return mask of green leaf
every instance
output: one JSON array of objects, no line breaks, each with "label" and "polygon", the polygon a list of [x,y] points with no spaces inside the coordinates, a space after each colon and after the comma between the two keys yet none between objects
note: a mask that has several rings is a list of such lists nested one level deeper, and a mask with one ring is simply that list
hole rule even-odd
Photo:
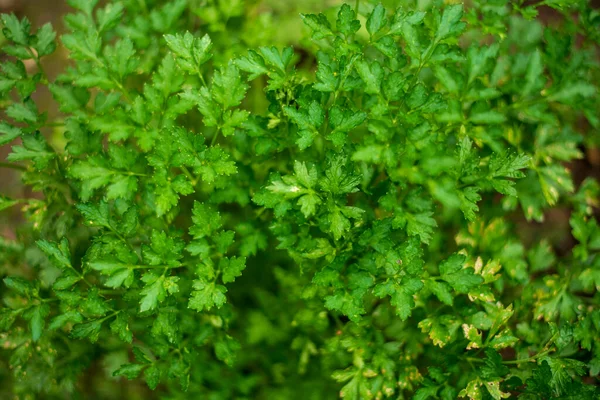
[{"label": "green leaf", "polygon": [[301,207],[301,211],[306,218],[307,218],[315,214],[317,210],[317,205],[321,204],[321,200],[319,196],[314,194],[308,194],[303,196],[298,199],[298,203]]},{"label": "green leaf", "polygon": [[31,46],[36,50],[38,57],[40,57],[51,54],[55,51],[56,47],[56,33],[53,29],[51,23],[46,23],[36,32],[34,42]]},{"label": "green leaf", "polygon": [[335,195],[358,192],[357,186],[360,182],[357,176],[345,171],[345,164],[346,160],[342,158],[336,158],[330,162],[328,168],[325,172],[325,176],[320,181],[321,188],[327,192],[329,192]]},{"label": "green leaf", "polygon": [[361,26],[360,22],[356,18],[356,12],[347,4],[343,4],[338,13],[336,23],[336,27],[338,31],[342,33],[347,37],[351,36],[359,30]]},{"label": "green leaf", "polygon": [[24,318],[29,321],[29,325],[32,339],[35,343],[39,340],[43,332],[46,317],[50,314],[50,308],[47,303],[42,305],[38,305],[31,308],[24,313]]},{"label": "green leaf", "polygon": [[342,146],[346,140],[347,134],[360,125],[366,120],[367,116],[366,112],[352,112],[351,110],[335,106],[330,110],[329,121],[333,129],[328,138],[333,142],[336,147]]},{"label": "green leaf", "polygon": [[238,69],[233,62],[229,62],[227,66],[216,71],[213,80],[213,84],[211,91],[214,99],[223,106],[224,109],[239,105],[244,97],[248,86],[241,80],[241,76]]},{"label": "green leaf", "polygon": [[20,200],[14,200],[1,195],[0,196],[0,211],[7,209],[21,202]]},{"label": "green leaf", "polygon": [[77,311],[68,311],[53,318],[48,327],[50,330],[54,330],[62,328],[70,322],[77,324],[83,323],[83,316]]},{"label": "green leaf", "polygon": [[333,92],[337,90],[339,83],[339,78],[332,68],[332,66],[319,61],[316,74],[317,82],[313,85],[314,89],[323,92]]},{"label": "green leaf", "polygon": [[542,191],[547,203],[552,206],[556,204],[559,198],[561,193],[569,193],[574,191],[574,187],[571,176],[568,169],[560,165],[548,165],[550,166],[545,166],[538,169],[538,176]]},{"label": "green leaf", "polygon": [[222,272],[222,279],[223,283],[229,283],[234,281],[237,277],[241,276],[242,272],[246,266],[246,257],[233,257],[229,258],[225,257],[220,260],[219,268]]},{"label": "green leaf", "polygon": [[4,284],[10,289],[20,294],[28,296],[33,292],[34,286],[29,281],[25,279],[20,277],[15,276],[13,277],[5,277],[3,280]]},{"label": "green leaf", "polygon": [[179,291],[178,282],[180,278],[173,276],[170,277],[160,276],[152,272],[147,272],[142,276],[141,280],[146,284],[140,293],[142,297],[140,301],[140,312],[143,312],[155,309],[159,303],[164,301],[167,295],[176,293]]},{"label": "green leaf", "polygon": [[593,96],[597,93],[597,89],[589,83],[580,81],[581,82],[569,82],[565,83],[561,89],[552,94],[548,98],[549,100],[569,104],[575,104],[582,99],[588,98]]},{"label": "green leaf", "polygon": [[500,193],[517,197],[517,192],[514,186],[514,182],[510,181],[504,178],[522,178],[526,175],[520,171],[529,165],[530,157],[523,154],[506,154],[502,155],[493,155],[489,162],[489,174],[492,179],[491,183],[494,189]]},{"label": "green leaf", "polygon": [[214,210],[211,206],[195,201],[192,212],[192,219],[193,225],[189,228],[189,233],[196,239],[202,238],[210,235],[221,227],[222,225],[221,217],[219,212]]},{"label": "green leaf", "polygon": [[380,64],[376,61],[369,65],[366,61],[361,60],[355,63],[357,72],[366,85],[365,90],[366,93],[377,94],[381,92],[381,86],[383,78],[383,70]]},{"label": "green leaf", "polygon": [[171,267],[179,267],[181,264],[180,260],[182,256],[182,251],[184,247],[184,243],[179,238],[167,235],[167,232],[153,230],[150,236],[151,242],[150,246],[142,245],[142,253],[144,261],[153,266],[160,265]]},{"label": "green leaf", "polygon": [[34,108],[36,107],[27,105],[32,103],[25,104],[21,103],[12,103],[6,110],[6,114],[11,118],[19,122],[25,122],[31,124],[37,123],[38,117],[37,110]]},{"label": "green leaf", "polygon": [[61,111],[63,112],[70,113],[85,107],[89,97],[87,90],[77,88],[73,88],[65,86],[61,86],[54,84],[50,84],[49,89],[55,99],[59,102]]},{"label": "green leaf", "polygon": [[190,32],[186,32],[184,35],[178,34],[173,35],[169,34],[164,36],[167,45],[176,57],[176,60],[181,69],[189,73],[200,73],[200,67],[212,58],[212,51],[213,45],[209,36],[205,35],[200,39],[193,36]]},{"label": "green leaf", "polygon": [[133,339],[133,335],[129,327],[128,320],[124,313],[119,313],[115,319],[110,325],[111,331],[117,335],[121,340],[127,343],[131,343]]},{"label": "green leaf", "polygon": [[178,328],[176,319],[174,313],[168,311],[166,312],[159,311],[158,315],[154,321],[152,327],[152,335],[156,337],[165,336],[170,343],[174,343],[176,341],[177,337]]},{"label": "green leaf", "polygon": [[488,381],[492,380],[496,378],[502,378],[510,372],[509,368],[505,366],[502,362],[502,358],[498,352],[492,349],[485,349],[486,358],[485,363],[481,368],[479,372],[480,376],[485,380]]},{"label": "green leaf", "polygon": [[0,77],[0,94],[4,95],[5,94],[9,92],[16,85],[17,81],[12,79],[7,79],[1,76]]},{"label": "green leaf", "polygon": [[267,47],[266,46],[259,49],[262,56],[266,64],[274,68],[275,70],[284,74],[292,58],[293,52],[292,48],[288,47],[284,48],[282,52],[280,53],[275,46]]},{"label": "green leaf", "polygon": [[66,238],[63,238],[58,244],[44,240],[40,240],[36,242],[37,246],[47,255],[52,264],[59,268],[64,270],[73,268],[70,260],[71,256],[68,242]]},{"label": "green leaf", "polygon": [[241,348],[240,343],[233,338],[227,335],[215,343],[215,354],[219,360],[230,366],[234,364],[236,358],[236,354]]},{"label": "green leaf", "polygon": [[486,65],[492,60],[496,58],[499,50],[498,44],[493,44],[489,46],[478,47],[472,46],[469,50],[467,55],[468,69],[468,83],[470,84],[484,73],[486,69]]},{"label": "green leaf", "polygon": [[109,208],[108,203],[102,201],[97,204],[80,204],[76,205],[77,210],[81,213],[84,218],[86,223],[91,226],[105,227],[111,229],[110,219],[109,214]]},{"label": "green leaf", "polygon": [[107,4],[104,8],[97,10],[96,15],[97,22],[98,26],[98,31],[103,32],[108,30],[112,28],[118,23],[122,16],[124,10],[124,6],[119,2],[111,4]]},{"label": "green leaf", "polygon": [[406,11],[402,8],[398,8],[393,18],[389,33],[389,35],[402,35],[406,44],[406,51],[411,57],[418,58],[425,49],[420,37],[419,31],[416,27],[422,24],[426,13],[421,11]]},{"label": "green leaf", "polygon": [[141,364],[122,364],[118,369],[113,372],[113,376],[123,376],[130,380],[137,378],[142,371],[146,367]]},{"label": "green leaf", "polygon": [[70,6],[82,11],[87,15],[89,16],[98,2],[98,0],[67,0],[67,1]]},{"label": "green leaf", "polygon": [[243,56],[239,58],[234,60],[235,65],[241,70],[245,72],[249,73],[248,80],[253,80],[260,76],[269,72],[269,69],[267,68],[263,57],[253,50],[249,50],[247,56]]},{"label": "green leaf", "polygon": [[476,214],[479,210],[477,203],[481,200],[481,196],[478,194],[479,188],[472,186],[464,188],[462,191],[458,191],[460,202],[460,207],[462,211],[465,218],[469,221],[474,221],[476,217]]},{"label": "green leaf", "polygon": [[531,393],[535,393],[536,395],[549,397],[552,396],[552,387],[550,386],[553,379],[552,372],[548,362],[544,360],[538,367],[534,369],[531,377],[526,380],[527,388],[527,392]]},{"label": "green leaf", "polygon": [[454,340],[454,337],[459,326],[459,322],[453,316],[447,315],[443,315],[435,318],[427,318],[421,321],[418,325],[422,332],[426,332],[435,346],[444,347]]},{"label": "green leaf", "polygon": [[428,287],[437,298],[445,304],[449,305],[453,305],[453,297],[451,291],[451,287],[447,283],[430,280],[427,284]]},{"label": "green leaf", "polygon": [[[483,389],[484,387],[484,383],[481,379],[477,378],[477,379],[473,380],[468,383],[467,387],[462,390],[458,396],[467,397],[472,400],[482,400],[485,392]],[[498,382],[495,383],[498,384]]]},{"label": "green leaf", "polygon": [[372,37],[380,31],[387,23],[385,16],[386,12],[385,7],[380,3],[375,6],[375,7],[367,19],[366,26],[367,30]]},{"label": "green leaf", "polygon": [[95,343],[98,339],[101,331],[103,319],[99,319],[91,322],[79,324],[75,325],[71,331],[71,337],[77,339],[82,339],[86,338],[90,340],[91,343]]},{"label": "green leaf", "polygon": [[22,146],[12,146],[12,152],[8,155],[7,160],[12,161],[32,160],[35,168],[39,170],[47,167],[50,162],[54,158],[56,154],[48,148],[46,141],[39,133],[31,135],[22,135]]},{"label": "green leaf", "polygon": [[469,343],[466,348],[468,350],[476,348],[480,348],[483,346],[482,341],[482,335],[480,331],[476,329],[474,325],[463,324],[462,327],[465,338],[469,340]]},{"label": "green leaf", "polygon": [[543,76],[544,68],[542,58],[542,54],[539,49],[536,49],[531,55],[527,68],[525,85],[523,89],[523,93],[527,95],[533,93],[536,89],[538,90],[544,86],[544,82],[545,80]]},{"label": "green leaf", "polygon": [[[390,293],[391,303],[396,308],[396,313],[402,320],[406,320],[410,316],[415,305],[413,298],[413,295],[420,291],[424,286],[421,280],[414,279],[409,280],[403,280],[400,286],[395,289],[393,293]],[[374,291],[375,295],[379,296],[379,294]]]},{"label": "green leaf", "polygon": [[7,39],[17,44],[25,46],[29,45],[30,37],[30,32],[31,26],[27,18],[20,20],[13,14],[0,14],[0,20],[2,23],[2,32]]},{"label": "green leaf", "polygon": [[301,17],[305,25],[311,29],[313,38],[319,40],[334,35],[330,24],[326,17],[322,14],[314,15],[316,14],[300,14]]},{"label": "green leaf", "polygon": [[395,228],[399,220],[403,220],[406,224],[406,231],[411,236],[419,236],[421,241],[424,243],[429,243],[433,236],[434,230],[437,226],[436,220],[432,218],[433,212],[423,212],[414,214],[409,213],[405,213],[402,217],[398,216],[394,219],[393,223]]},{"label": "green leaf", "polygon": [[195,280],[193,283],[193,290],[189,302],[188,307],[197,311],[210,310],[214,307],[219,308],[226,302],[226,298],[225,294],[227,290],[224,286],[215,284],[214,282],[210,283],[200,280]]},{"label": "green leaf", "polygon": [[506,122],[506,116],[499,112],[494,110],[487,111],[480,111],[472,113],[469,117],[470,121],[476,124],[486,125],[488,124],[492,125],[499,124]]},{"label": "green leaf", "polygon": [[53,285],[53,289],[56,290],[65,290],[71,287],[81,280],[82,278],[79,276],[75,275],[71,273],[63,273],[60,277],[56,279]]},{"label": "green leaf", "polygon": [[337,291],[336,293],[325,298],[325,307],[330,310],[336,310],[347,316],[352,321],[356,322],[360,320],[360,316],[365,313],[365,311],[362,305],[362,301],[351,293],[344,291]]},{"label": "green leaf", "polygon": [[452,286],[458,293],[466,293],[470,290],[475,288],[483,282],[483,278],[479,275],[476,275],[474,269],[470,268],[463,268],[466,258],[465,256],[458,254],[453,254],[451,257],[443,261],[439,266],[441,279],[442,279]]},{"label": "green leaf", "polygon": [[424,284],[420,277],[422,270],[422,251],[418,240],[412,239],[404,244],[398,253],[393,254],[395,268],[399,268],[402,272],[401,278],[388,279],[385,281],[376,285],[373,290],[373,295],[382,298],[386,296],[390,296],[391,303],[394,307],[397,315],[404,321],[410,316],[415,305],[414,296],[423,289]]},{"label": "green leaf", "polygon": [[446,7],[443,12],[435,36],[435,41],[438,42],[450,37],[459,35],[464,29],[466,24],[461,21],[463,13],[463,8],[462,4],[455,4]]},{"label": "green leaf", "polygon": [[161,370],[157,365],[153,365],[149,367],[144,371],[144,377],[146,382],[148,386],[151,390],[155,390],[159,383],[160,383],[161,377]]},{"label": "green leaf", "polygon": [[[104,282],[107,287],[115,288],[122,287],[120,286],[130,287],[134,280],[134,275],[133,270],[129,268],[124,268],[126,269],[121,269],[111,273],[111,277]],[[89,265],[94,269],[97,269],[98,264],[94,263]]]}]

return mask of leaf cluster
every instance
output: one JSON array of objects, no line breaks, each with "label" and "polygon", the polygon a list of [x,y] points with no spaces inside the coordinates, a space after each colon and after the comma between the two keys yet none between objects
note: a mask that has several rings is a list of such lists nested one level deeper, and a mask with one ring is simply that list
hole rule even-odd
[{"label": "leaf cluster", "polygon": [[[1,15],[3,57],[0,66],[0,141],[9,154],[0,166],[18,172],[26,191],[10,190],[1,195],[0,275],[3,281],[0,310],[0,397],[68,398],[122,395],[118,376],[132,381],[127,390],[139,391],[142,380],[155,398],[374,399],[501,399],[598,398],[600,363],[600,228],[598,221],[600,186],[588,169],[598,167],[600,17],[587,1],[473,1],[465,5],[454,2],[393,2],[359,1],[312,13],[300,2],[302,37],[286,36],[285,7],[269,1],[68,1],[73,11],[64,17],[65,32],[59,39],[49,23],[35,30],[27,19]],[[69,62],[55,78],[45,72],[57,47],[66,50]],[[546,25],[537,12],[551,9],[558,22]],[[52,95],[52,107],[36,98],[45,89]],[[7,215],[19,215],[17,226],[9,225]]]}]

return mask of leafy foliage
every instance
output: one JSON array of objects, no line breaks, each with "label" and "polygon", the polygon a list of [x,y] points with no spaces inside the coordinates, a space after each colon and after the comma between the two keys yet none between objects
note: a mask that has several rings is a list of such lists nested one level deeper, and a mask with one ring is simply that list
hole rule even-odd
[{"label": "leafy foliage", "polygon": [[[587,1],[472,1],[468,5],[410,1],[395,9],[376,2],[345,3],[317,14],[301,13],[305,37],[292,45],[281,38],[283,27],[253,1],[106,1],[68,0],[74,12],[64,17],[66,32],[58,39],[49,23],[35,30],[28,20],[2,14],[3,54],[0,70],[0,144],[13,147],[2,166],[18,170],[31,196],[0,196],[0,212],[23,211],[22,223],[0,239],[0,273],[4,280],[0,316],[0,397],[70,398],[88,395],[90,374],[106,396],[120,397],[119,378],[145,382],[158,398],[211,398],[320,399],[441,398],[500,399],[597,398],[600,367],[600,228],[597,221],[600,187],[594,177],[577,178],[570,172],[575,162],[598,147],[600,17]],[[55,80],[44,71],[58,45],[67,50],[70,64]],[[38,105],[34,94],[44,85],[52,95],[60,114]],[[536,17],[541,10],[553,12],[558,22],[545,26]],[[569,224],[552,226],[552,212],[569,212]]]}]

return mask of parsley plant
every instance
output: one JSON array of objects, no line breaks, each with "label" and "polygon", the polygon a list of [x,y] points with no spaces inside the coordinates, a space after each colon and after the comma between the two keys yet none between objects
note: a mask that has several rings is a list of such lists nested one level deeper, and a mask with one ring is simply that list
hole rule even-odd
[{"label": "parsley plant", "polygon": [[[0,310],[0,397],[7,398],[322,399],[501,399],[600,398],[600,228],[597,220],[600,186],[589,171],[598,170],[600,14],[585,0],[473,0],[464,6],[454,1],[358,1],[289,17],[286,4],[252,0],[125,0],[119,1],[67,0],[74,11],[64,17],[65,33],[58,38],[50,23],[36,28],[25,18],[2,14],[2,60],[0,66],[0,145],[13,146],[0,168],[17,171],[27,190],[8,188],[1,198],[0,274],[3,279]],[[46,71],[57,48],[68,55],[68,65],[55,77]],[[44,89],[51,93],[59,112],[35,100]],[[303,38],[285,30],[303,23]]]}]

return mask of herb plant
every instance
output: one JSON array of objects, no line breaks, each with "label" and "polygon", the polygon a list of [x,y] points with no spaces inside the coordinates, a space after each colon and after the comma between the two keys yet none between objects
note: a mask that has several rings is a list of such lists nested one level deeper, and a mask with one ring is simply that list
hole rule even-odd
[{"label": "herb plant", "polygon": [[[600,229],[597,221],[600,187],[592,175],[600,137],[599,65],[600,15],[586,0],[506,1],[473,0],[464,6],[453,1],[387,1],[385,5],[362,0],[292,17],[254,0],[126,0],[120,1],[68,0],[74,11],[63,19],[66,32],[58,38],[50,23],[34,29],[26,18],[2,14],[2,61],[0,65],[0,144],[13,147],[0,168],[18,171],[27,190],[2,194],[0,345],[0,398],[331,399],[403,399],[600,398]],[[44,72],[57,46],[68,54],[69,64],[56,78]],[[53,106],[36,103],[36,92],[49,90],[60,112],[49,113]],[[286,36],[286,20],[303,21],[304,37]],[[576,177],[570,170],[588,164]]]}]

